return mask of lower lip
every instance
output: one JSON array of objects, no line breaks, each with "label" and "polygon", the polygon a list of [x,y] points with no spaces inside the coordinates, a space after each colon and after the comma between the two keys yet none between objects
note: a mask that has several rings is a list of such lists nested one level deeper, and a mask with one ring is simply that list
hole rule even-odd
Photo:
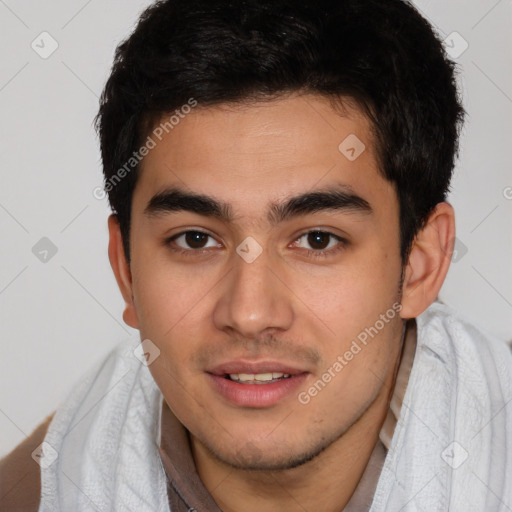
[{"label": "lower lip", "polygon": [[215,390],[230,402],[243,407],[268,407],[274,405],[295,391],[302,385],[308,373],[300,373],[292,376],[288,378],[266,384],[242,384],[231,380],[219,375],[207,374]]}]

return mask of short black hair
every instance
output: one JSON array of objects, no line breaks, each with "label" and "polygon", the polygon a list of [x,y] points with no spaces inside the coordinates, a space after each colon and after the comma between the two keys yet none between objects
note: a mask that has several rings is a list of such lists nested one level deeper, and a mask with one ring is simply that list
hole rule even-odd
[{"label": "short black hair", "polygon": [[447,56],[441,40],[427,21],[412,5],[400,0],[162,0],[153,4],[142,13],[133,33],[117,47],[112,70],[101,96],[95,124],[100,140],[105,186],[111,207],[119,221],[126,258],[130,261],[130,225],[132,198],[140,166],[134,155],[158,121],[193,101],[202,106],[270,99],[293,92],[319,94],[335,101],[353,100],[370,120],[381,174],[396,186],[400,213],[400,255],[405,265],[414,238],[435,206],[446,199],[459,144],[459,135],[465,114],[457,89],[456,66]]}]

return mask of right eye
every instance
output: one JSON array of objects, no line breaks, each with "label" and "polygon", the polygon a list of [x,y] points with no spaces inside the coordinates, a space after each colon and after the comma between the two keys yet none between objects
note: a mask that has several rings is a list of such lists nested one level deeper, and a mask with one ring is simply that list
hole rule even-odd
[{"label": "right eye", "polygon": [[167,245],[174,251],[181,253],[187,253],[187,255],[192,255],[196,253],[202,254],[208,247],[215,247],[219,245],[214,243],[211,246],[204,245],[208,238],[212,238],[212,242],[214,240],[212,236],[202,231],[196,230],[189,230],[177,234],[165,240],[165,245]]}]

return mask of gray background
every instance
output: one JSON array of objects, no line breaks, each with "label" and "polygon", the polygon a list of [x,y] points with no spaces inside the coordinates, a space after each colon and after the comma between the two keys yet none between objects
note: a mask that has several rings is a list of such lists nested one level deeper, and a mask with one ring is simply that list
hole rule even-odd
[{"label": "gray background", "polygon": [[[109,264],[107,254],[107,201],[94,198],[93,190],[102,184],[99,148],[92,121],[97,110],[98,98],[109,72],[115,46],[131,31],[141,10],[151,2],[131,0],[47,1],[0,0],[0,38],[3,56],[0,71],[0,140],[1,148],[0,229],[1,237],[0,268],[0,456],[8,452],[57,406],[80,376],[121,340],[139,335],[122,321],[123,302]],[[455,172],[450,200],[457,213],[457,254],[439,298],[503,340],[512,340],[512,176],[509,153],[512,142],[512,4],[510,0],[423,1],[414,2],[447,42],[460,66],[460,83],[469,115],[463,135],[461,156]],[[59,45],[55,52],[44,59],[31,47],[33,41],[38,52],[51,50],[51,40],[41,32],[48,32]]]}]

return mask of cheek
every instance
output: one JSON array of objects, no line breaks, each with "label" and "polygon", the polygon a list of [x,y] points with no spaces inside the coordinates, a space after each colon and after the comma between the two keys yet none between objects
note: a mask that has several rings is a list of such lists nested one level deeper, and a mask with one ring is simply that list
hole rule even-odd
[{"label": "cheek", "polygon": [[330,328],[320,338],[323,348],[327,371],[337,360],[338,356],[342,356],[343,370],[336,372],[338,382],[350,383],[364,387],[372,385],[364,379],[374,380],[369,369],[380,375],[384,373],[387,366],[391,361],[396,343],[400,338],[402,325],[399,315],[400,306],[398,293],[399,269],[384,265],[385,260],[377,260],[341,271],[317,288],[310,287],[306,295],[307,303],[324,325]]},{"label": "cheek", "polygon": [[165,338],[196,315],[202,298],[211,287],[210,283],[213,279],[195,271],[182,265],[172,265],[163,250],[156,254],[150,250],[145,251],[141,250],[138,254],[134,254],[133,263],[133,287],[140,324],[141,335],[149,337],[154,336]]},{"label": "cheek", "polygon": [[307,310],[313,312],[330,327],[334,334],[342,339],[347,339],[347,336],[357,334],[357,330],[373,324],[379,317],[383,313],[395,303],[398,298],[398,290],[399,272],[383,265],[382,261],[360,261],[358,265],[341,267],[324,276],[315,278],[307,274],[297,275],[294,281],[298,295],[302,300]]},{"label": "cheek", "polygon": [[[402,324],[398,314],[394,308],[376,308],[370,314],[364,307],[364,312],[357,317],[348,315],[344,325],[340,322],[336,337],[332,337],[332,342],[324,349],[324,358],[325,364],[317,377],[325,383],[329,389],[323,396],[322,400],[329,400],[330,397],[352,407],[352,413],[381,388],[396,358],[402,331]],[[317,406],[321,405],[319,400]]]}]

